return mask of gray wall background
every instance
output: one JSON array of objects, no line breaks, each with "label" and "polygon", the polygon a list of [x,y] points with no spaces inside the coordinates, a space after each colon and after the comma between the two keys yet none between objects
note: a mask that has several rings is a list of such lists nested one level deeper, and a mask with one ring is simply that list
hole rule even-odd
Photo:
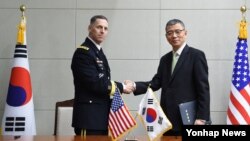
[{"label": "gray wall background", "polygon": [[[52,135],[54,130],[55,102],[73,98],[73,80],[70,66],[71,62],[71,58],[76,47],[80,45],[87,35],[87,28],[90,17],[96,14],[102,14],[108,17],[109,21],[109,34],[107,39],[103,45],[104,50],[110,63],[111,71],[113,80],[123,81],[124,79],[141,80],[150,80],[156,72],[160,57],[172,49],[164,37],[165,32],[164,29],[166,23],[169,19],[176,18],[182,19],[185,23],[188,31],[188,44],[205,52],[208,61],[209,69],[209,77],[211,92],[211,113],[213,124],[226,124],[226,111],[228,106],[234,54],[238,33],[238,25],[241,19],[240,7],[245,4],[244,1],[234,0],[104,0],[7,0],[0,0],[0,88],[1,92],[0,107],[0,120],[1,122],[9,83],[12,59],[16,42],[17,24],[19,23],[21,14],[19,8],[21,4],[25,4],[27,8],[25,13],[27,18],[27,42],[32,83],[34,105],[37,130],[37,135]],[[124,101],[134,115],[135,115],[142,96],[123,95]],[[137,118],[138,126],[131,134],[144,134],[141,122]],[[250,19],[247,13],[246,19]],[[157,91],[158,96],[161,91]]]}]

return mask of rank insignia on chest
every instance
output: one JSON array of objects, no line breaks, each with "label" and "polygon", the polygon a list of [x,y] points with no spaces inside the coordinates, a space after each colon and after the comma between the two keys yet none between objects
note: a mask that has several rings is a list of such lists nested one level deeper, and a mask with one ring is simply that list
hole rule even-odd
[{"label": "rank insignia on chest", "polygon": [[98,64],[102,64],[104,62],[98,58],[96,58],[97,65]]},{"label": "rank insignia on chest", "polygon": [[104,65],[103,67],[103,61],[98,58],[96,58],[96,61],[99,68],[103,70]]},{"label": "rank insignia on chest", "polygon": [[99,78],[101,78],[105,75],[103,73],[99,73]]}]

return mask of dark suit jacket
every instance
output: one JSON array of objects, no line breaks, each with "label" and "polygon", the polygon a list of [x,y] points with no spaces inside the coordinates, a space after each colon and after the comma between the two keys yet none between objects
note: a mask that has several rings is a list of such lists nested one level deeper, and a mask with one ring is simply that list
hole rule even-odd
[{"label": "dark suit jacket", "polygon": [[198,103],[197,112],[197,119],[202,119],[209,120],[210,114],[210,97],[208,77],[208,70],[207,61],[204,53],[201,51],[186,45],[183,50],[176,65],[172,75],[171,74],[172,52],[168,53],[161,58],[159,66],[157,72],[151,81],[147,82],[136,82],[136,91],[133,93],[136,95],[145,93],[149,85],[155,91],[161,88],[161,98],[160,103],[163,110],[170,121],[173,125],[173,130],[177,131],[181,131],[182,122],[178,106],[181,103],[190,101],[196,99]]},{"label": "dark suit jacket", "polygon": [[[75,96],[74,100],[73,113],[72,126],[78,128],[100,130],[108,130],[108,117],[110,109],[111,101],[109,94],[111,90],[110,72],[110,68],[107,60],[105,56],[101,50],[100,52],[95,45],[90,39],[86,38],[85,42],[78,48],[76,49],[72,59],[71,69],[73,74],[75,90]],[[122,93],[122,84],[117,82],[116,84]]]}]

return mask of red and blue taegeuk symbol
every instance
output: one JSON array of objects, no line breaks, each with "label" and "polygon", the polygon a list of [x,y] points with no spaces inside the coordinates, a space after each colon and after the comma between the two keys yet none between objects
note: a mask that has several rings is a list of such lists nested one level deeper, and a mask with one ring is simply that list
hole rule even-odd
[{"label": "red and blue taegeuk symbol", "polygon": [[16,107],[21,106],[26,104],[31,100],[32,94],[31,83],[29,71],[24,68],[20,67],[15,67],[13,68],[12,69],[10,81],[7,98],[7,101],[8,105]]},{"label": "red and blue taegeuk symbol", "polygon": [[147,122],[151,123],[155,121],[157,116],[157,115],[156,111],[152,108],[147,108],[146,119]]}]

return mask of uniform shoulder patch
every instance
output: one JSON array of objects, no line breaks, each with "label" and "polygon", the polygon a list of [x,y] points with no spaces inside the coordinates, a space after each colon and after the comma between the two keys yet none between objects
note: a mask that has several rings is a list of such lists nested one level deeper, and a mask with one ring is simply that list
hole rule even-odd
[{"label": "uniform shoulder patch", "polygon": [[89,47],[83,46],[81,46],[77,47],[85,50],[88,51],[89,49]]}]

